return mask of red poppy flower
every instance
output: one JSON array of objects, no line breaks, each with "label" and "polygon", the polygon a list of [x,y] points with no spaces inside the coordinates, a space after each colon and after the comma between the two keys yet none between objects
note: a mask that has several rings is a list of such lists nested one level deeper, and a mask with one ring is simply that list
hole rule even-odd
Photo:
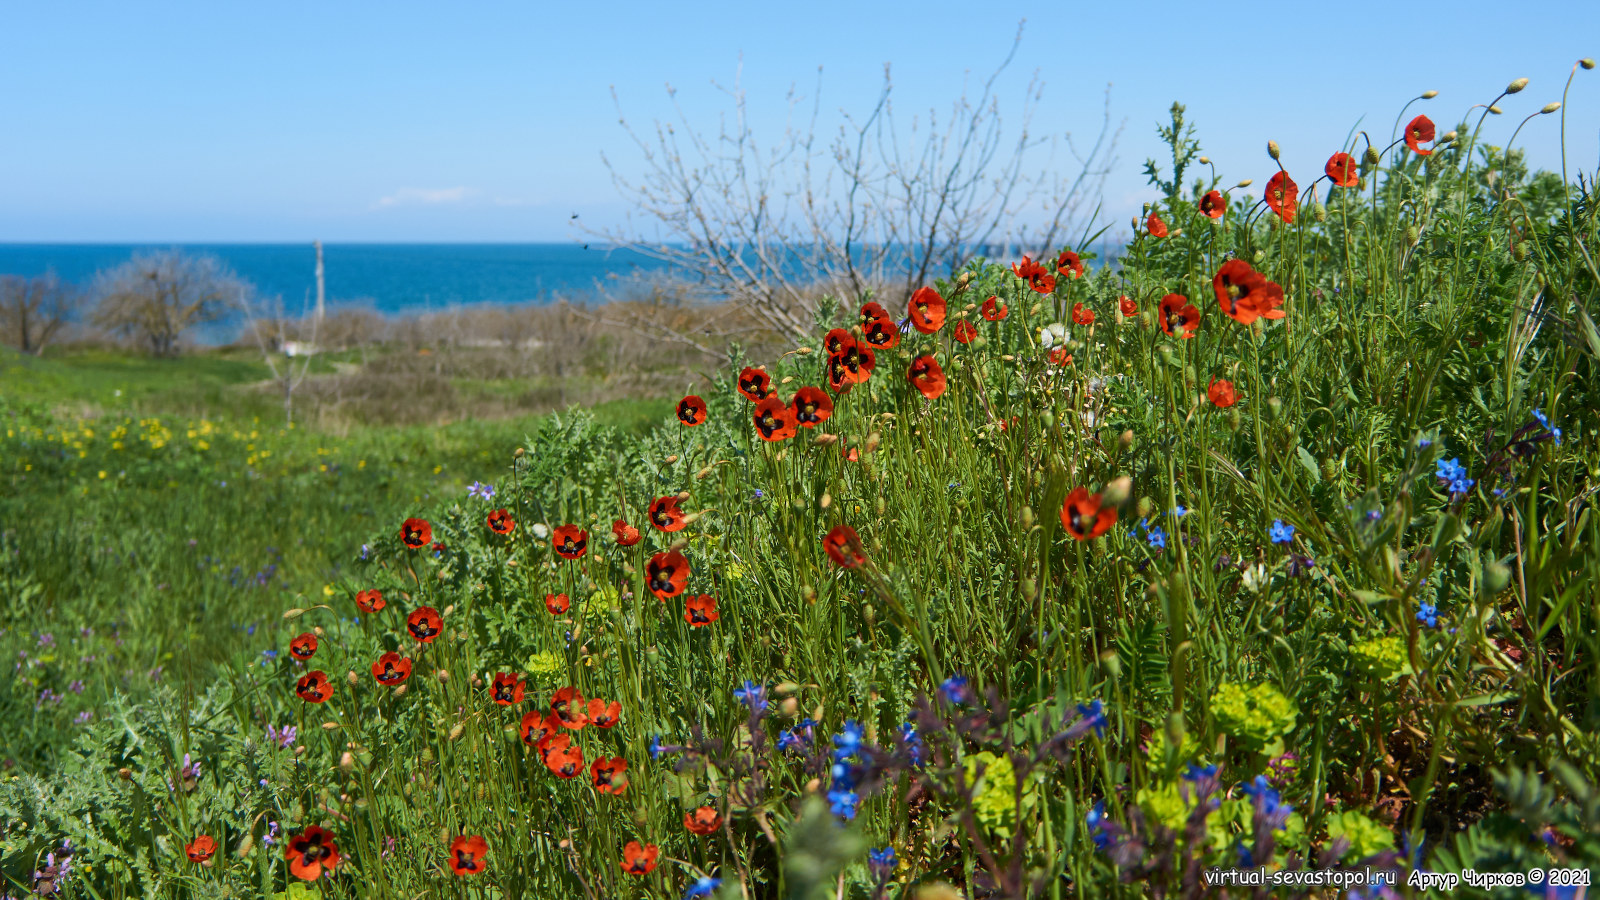
[{"label": "red poppy flower", "polygon": [[302,661],[310,660],[315,654],[318,648],[318,639],[314,634],[307,632],[299,635],[290,642],[289,649],[292,656],[296,659]]},{"label": "red poppy flower", "polygon": [[934,288],[924,286],[915,291],[908,304],[911,323],[920,333],[929,334],[936,332],[945,322],[947,308],[946,301]]},{"label": "red poppy flower", "polygon": [[1191,304],[1186,296],[1178,294],[1167,294],[1162,300],[1158,308],[1158,319],[1163,330],[1169,335],[1177,334],[1183,338],[1191,338],[1199,326],[1200,312]]},{"label": "red poppy flower", "polygon": [[1220,408],[1225,408],[1233,406],[1237,400],[1234,386],[1230,381],[1214,378],[1209,382],[1207,393],[1210,400],[1214,405]]},{"label": "red poppy flower", "polygon": [[442,630],[442,621],[437,611],[431,607],[420,607],[412,612],[407,619],[407,629],[414,639],[421,643],[431,643]]},{"label": "red poppy flower", "polygon": [[771,392],[771,376],[763,368],[747,367],[740,372],[737,385],[739,392],[752,401],[758,401]]},{"label": "red poppy flower", "polygon": [[497,673],[493,680],[491,688],[491,699],[498,705],[515,705],[523,700],[525,689],[524,679],[518,673]]},{"label": "red poppy flower", "polygon": [[658,497],[648,506],[647,517],[651,524],[659,530],[668,533],[678,532],[686,526],[686,515],[680,508],[680,498],[676,495]]},{"label": "red poppy flower", "polygon": [[1095,317],[1093,310],[1088,308],[1081,302],[1074,304],[1072,311],[1072,319],[1074,323],[1087,326],[1093,324]]},{"label": "red poppy flower", "polygon": [[1057,272],[1063,277],[1070,279],[1076,279],[1082,277],[1084,273],[1084,266],[1078,254],[1070,250],[1063,250],[1057,259]]},{"label": "red poppy flower", "polygon": [[573,524],[565,524],[552,531],[552,546],[556,553],[564,559],[573,560],[581,558],[586,552],[587,547],[588,531]]},{"label": "red poppy flower", "polygon": [[1007,306],[1000,302],[997,296],[991,296],[982,303],[981,312],[984,319],[990,321],[998,321],[1004,319],[1008,313]]},{"label": "red poppy flower", "polygon": [[681,399],[676,408],[676,416],[683,425],[692,427],[703,423],[707,417],[707,407],[705,401],[697,395],[688,395]]},{"label": "red poppy flower", "polygon": [[702,836],[710,835],[719,829],[722,824],[722,817],[713,807],[703,806],[685,814],[684,821],[685,828],[691,833]]},{"label": "red poppy flower", "polygon": [[928,400],[937,399],[945,392],[947,385],[945,375],[934,357],[929,354],[914,358],[908,370],[907,377],[911,384]]},{"label": "red poppy flower", "polygon": [[1072,355],[1065,346],[1053,348],[1047,352],[1046,357],[1048,362],[1057,366],[1065,366],[1071,363],[1073,359]]},{"label": "red poppy flower", "polygon": [[1020,278],[1028,283],[1031,289],[1040,294],[1049,294],[1055,290],[1055,278],[1045,266],[1035,262],[1025,255],[1020,262],[1013,264],[1012,271]]},{"label": "red poppy flower", "polygon": [[622,756],[607,758],[598,756],[591,767],[591,778],[593,787],[600,793],[619,795],[623,794],[628,784],[626,773],[629,765]]},{"label": "red poppy flower", "polygon": [[776,397],[768,397],[758,403],[753,412],[753,422],[762,440],[772,442],[784,440],[795,436],[797,423],[793,409]]},{"label": "red poppy flower", "polygon": [[1146,223],[1147,230],[1152,237],[1159,238],[1163,238],[1167,237],[1169,233],[1168,228],[1164,221],[1153,211],[1147,216]]},{"label": "red poppy flower", "polygon": [[1124,295],[1119,297],[1119,309],[1124,316],[1130,317],[1137,314],[1138,310],[1138,304],[1130,297]]},{"label": "red poppy flower", "polygon": [[843,369],[845,380],[850,383],[864,383],[869,379],[875,366],[875,356],[872,348],[853,341],[839,353],[829,357],[830,366],[836,364]]},{"label": "red poppy flower", "polygon": [[845,525],[837,525],[823,538],[823,545],[826,553],[835,564],[845,568],[854,568],[864,563],[866,558],[859,536],[853,528]]},{"label": "red poppy flower", "polygon": [[430,523],[424,519],[416,518],[407,518],[403,523],[400,532],[400,537],[405,547],[414,550],[421,549],[429,544],[432,539],[432,532]]},{"label": "red poppy flower", "polygon": [[570,606],[570,597],[565,593],[547,593],[545,600],[545,604],[549,612],[553,615],[560,615],[566,613]]},{"label": "red poppy flower", "polygon": [[625,873],[632,875],[646,875],[656,868],[660,849],[654,844],[642,845],[637,841],[630,841],[625,846],[622,860],[620,866]]},{"label": "red poppy flower", "polygon": [[1343,187],[1352,187],[1358,183],[1358,169],[1355,160],[1349,153],[1337,152],[1330,157],[1325,166],[1325,174],[1335,185]]},{"label": "red poppy flower", "polygon": [[677,550],[655,553],[647,564],[647,587],[659,599],[663,600],[677,597],[684,592],[691,569],[689,563]]},{"label": "red poppy flower", "polygon": [[588,718],[584,711],[585,699],[576,687],[568,686],[557,690],[552,697],[550,705],[552,713],[564,727],[574,730],[580,730],[588,724]]},{"label": "red poppy flower", "polygon": [[963,344],[968,344],[975,338],[977,333],[974,325],[969,321],[964,319],[957,322],[953,330],[953,336],[955,340]]},{"label": "red poppy flower", "polygon": [[[584,761],[582,751],[580,747],[570,745],[570,739],[565,734],[552,739],[544,755],[544,762],[548,769],[559,778],[568,779],[575,777],[584,770]],[[566,743],[559,740],[566,739]]]},{"label": "red poppy flower", "polygon": [[542,749],[550,739],[557,735],[561,727],[560,720],[552,713],[542,710],[530,710],[522,716],[519,729],[521,740],[527,745]]},{"label": "red poppy flower", "polygon": [[1404,134],[1404,141],[1411,150],[1421,156],[1431,155],[1434,149],[1430,148],[1425,149],[1420,146],[1421,143],[1434,142],[1436,133],[1434,123],[1425,115],[1419,115],[1407,125]]},{"label": "red poppy flower", "polygon": [[638,529],[630,525],[624,520],[619,518],[614,521],[612,526],[615,540],[618,545],[626,547],[636,545],[641,539],[641,535]]},{"label": "red poppy flower", "polygon": [[487,843],[481,835],[468,836],[458,836],[451,843],[449,849],[449,864],[453,873],[458,876],[463,876],[479,874],[485,869],[484,858],[487,853]]},{"label": "red poppy flower", "polygon": [[410,677],[413,667],[412,661],[395,651],[389,651],[381,655],[371,666],[372,674],[378,683],[386,685],[397,685],[403,683]]},{"label": "red poppy flower", "polygon": [[510,535],[517,524],[508,511],[502,508],[489,513],[486,522],[487,527],[493,532],[500,535]]},{"label": "red poppy flower", "polygon": [[860,324],[865,327],[875,321],[885,321],[890,320],[890,316],[885,307],[876,302],[868,302],[861,307],[859,315]]},{"label": "red poppy flower", "polygon": [[370,589],[356,593],[355,602],[360,611],[371,614],[378,612],[385,608],[386,603],[381,592],[375,589]]},{"label": "red poppy flower", "polygon": [[847,347],[855,345],[857,339],[850,331],[840,328],[833,328],[826,335],[823,341],[823,350],[830,356],[839,354]]},{"label": "red poppy flower", "polygon": [[326,872],[331,873],[342,861],[332,833],[319,826],[310,826],[288,839],[285,846],[285,854],[291,873],[304,881],[315,882]]},{"label": "red poppy flower", "polygon": [[864,336],[863,341],[869,346],[875,349],[882,350],[892,349],[898,346],[901,336],[899,329],[892,320],[886,318],[874,320],[863,325]]},{"label": "red poppy flower", "polygon": [[812,428],[825,422],[831,417],[834,407],[833,401],[824,391],[812,386],[804,386],[798,390],[790,402],[796,423],[801,427]]},{"label": "red poppy flower", "polygon": [[216,850],[216,842],[210,835],[201,834],[185,846],[186,855],[191,862],[204,863],[212,857]]},{"label": "red poppy flower", "polygon": [[315,704],[321,704],[331,697],[332,691],[332,684],[324,671],[320,670],[313,670],[300,678],[296,684],[296,693],[305,702]]},{"label": "red poppy flower", "polygon": [[1223,312],[1242,324],[1250,325],[1259,317],[1278,319],[1286,315],[1278,308],[1284,300],[1281,286],[1269,281],[1242,259],[1231,259],[1220,267],[1213,280],[1214,291]]},{"label": "red poppy flower", "polygon": [[1298,192],[1297,185],[1284,170],[1280,170],[1268,180],[1264,193],[1264,198],[1268,206],[1286,223],[1293,224],[1297,212]]},{"label": "red poppy flower", "polygon": [[619,701],[609,701],[599,698],[594,698],[588,701],[588,712],[589,724],[606,729],[612,728],[619,723],[622,706]]},{"label": "red poppy flower", "polygon": [[718,620],[720,616],[717,610],[717,600],[710,595],[702,594],[697,596],[687,598],[685,604],[684,620],[689,623],[691,627],[697,628],[706,626]]},{"label": "red poppy flower", "polygon": [[1228,199],[1218,190],[1211,190],[1202,197],[1198,204],[1198,208],[1200,212],[1214,219],[1222,217],[1226,210]]},{"label": "red poppy flower", "polygon": [[1102,505],[1102,494],[1090,495],[1084,487],[1078,487],[1068,494],[1064,501],[1060,515],[1062,523],[1072,537],[1080,541],[1090,540],[1104,534],[1116,520],[1116,508]]}]

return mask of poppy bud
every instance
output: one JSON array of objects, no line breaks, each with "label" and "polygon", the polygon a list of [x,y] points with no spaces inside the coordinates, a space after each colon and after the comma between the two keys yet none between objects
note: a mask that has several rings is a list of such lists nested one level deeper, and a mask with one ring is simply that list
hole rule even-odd
[{"label": "poppy bud", "polygon": [[1264,261],[1266,256],[1265,251],[1261,249],[1257,249],[1254,253],[1252,257],[1254,263],[1258,264],[1258,265]]},{"label": "poppy bud", "polygon": [[1456,140],[1459,134],[1456,131],[1452,130],[1441,136],[1438,143],[1441,144],[1452,142]]},{"label": "poppy bud", "polygon": [[1539,114],[1550,114],[1558,111],[1561,107],[1561,102],[1551,102],[1542,107]]},{"label": "poppy bud", "polygon": [[448,617],[453,613],[454,609],[454,605],[452,604],[445,607],[441,614],[441,618]]},{"label": "poppy bud", "polygon": [[1498,115],[1502,114],[1503,110],[1497,105],[1492,105],[1488,107],[1488,111],[1492,114]]},{"label": "poppy bud", "polygon": [[131,768],[123,767],[117,770],[118,777],[124,781],[131,781],[133,774]]},{"label": "poppy bud", "polygon": [[1109,650],[1100,655],[1100,661],[1102,668],[1111,679],[1115,680],[1119,678],[1121,674],[1120,656],[1116,650]]},{"label": "poppy bud", "polygon": [[864,448],[867,453],[871,453],[875,451],[881,443],[881,434],[875,431],[868,434],[864,443]]},{"label": "poppy bud", "polygon": [[1280,156],[1280,149],[1275,140],[1269,140],[1267,149],[1270,157],[1275,161],[1279,160]]},{"label": "poppy bud", "polygon": [[1119,436],[1119,441],[1122,451],[1126,452],[1132,447],[1135,437],[1134,433],[1131,429],[1127,429]]},{"label": "poppy bud", "polygon": [[1054,416],[1052,411],[1045,411],[1041,416],[1041,421],[1043,428],[1048,429],[1052,428],[1054,423]]},{"label": "poppy bud", "polygon": [[1237,408],[1231,409],[1227,418],[1227,424],[1230,430],[1237,432],[1242,424],[1242,416]]},{"label": "poppy bud", "polygon": [[1523,90],[1529,84],[1529,78],[1519,78],[1511,82],[1504,91],[1505,94],[1514,94]]},{"label": "poppy bud", "polygon": [[1148,496],[1140,497],[1136,507],[1137,513],[1141,518],[1147,518],[1151,515],[1155,508],[1154,500]]},{"label": "poppy bud", "polygon": [[678,461],[679,457],[677,454],[673,454],[666,457],[664,461],[667,465],[673,464]]},{"label": "poppy bud", "polygon": [[870,602],[862,605],[862,612],[863,620],[869,625],[875,624],[876,612],[874,607]]},{"label": "poppy bud", "polygon": [[1268,399],[1267,403],[1274,419],[1281,418],[1283,405],[1281,398],[1274,396]]},{"label": "poppy bud", "polygon": [[285,620],[290,620],[296,618],[305,613],[305,610],[300,608],[291,608],[282,615]]},{"label": "poppy bud", "polygon": [[1373,147],[1369,145],[1366,150],[1363,156],[1363,163],[1369,166],[1375,166],[1379,164],[1381,160],[1379,152]]},{"label": "poppy bud", "polygon": [[304,755],[308,748],[304,743],[295,747],[294,751],[294,755],[298,757]]},{"label": "poppy bud", "polygon": [[459,722],[452,727],[448,735],[448,739],[453,742],[459,739],[464,731],[465,727],[465,722]]},{"label": "poppy bud", "polygon": [[796,714],[798,710],[798,701],[793,697],[789,697],[782,701],[780,708],[782,715],[788,718],[793,718]]},{"label": "poppy bud", "polygon": [[1019,517],[1019,523],[1024,531],[1030,531],[1034,525],[1035,519],[1034,514],[1031,507],[1024,506],[1020,512]]},{"label": "poppy bud", "polygon": [[507,559],[507,565],[513,567],[518,566],[518,562],[515,558]]},{"label": "poppy bud", "polygon": [[1201,156],[1197,159],[1199,163],[1205,165],[1209,165],[1211,160],[1206,156]]},{"label": "poppy bud", "polygon": [[335,730],[340,727],[338,722],[328,721],[321,724],[322,730],[330,731]]},{"label": "poppy bud", "polygon": [[236,851],[237,855],[242,858],[247,856],[253,850],[254,844],[254,836],[248,833],[239,844]]},{"label": "poppy bud", "polygon": [[1523,261],[1528,257],[1529,252],[1525,243],[1519,243],[1514,247],[1513,252],[1514,257],[1519,261]]},{"label": "poppy bud", "polygon": [[1027,601],[1033,601],[1037,596],[1037,586],[1036,582],[1032,577],[1022,579],[1020,586],[1022,594]]},{"label": "poppy bud", "polygon": [[1405,229],[1405,236],[1407,244],[1416,244],[1419,238],[1419,232],[1415,225],[1408,224]]},{"label": "poppy bud", "polygon": [[341,756],[339,763],[340,769],[347,773],[352,771],[354,767],[354,758],[352,753],[345,751]]},{"label": "poppy bud", "polygon": [[525,454],[525,448],[519,446],[514,452],[514,458],[522,458]]},{"label": "poppy bud", "polygon": [[1237,183],[1236,189],[1242,189],[1248,187],[1253,183],[1253,179],[1246,178]]},{"label": "poppy bud", "polygon": [[1034,316],[1038,315],[1042,309],[1042,303],[1035,303],[1029,310],[1029,315]]},{"label": "poppy bud", "polygon": [[824,492],[819,501],[819,507],[826,510],[831,504],[832,499],[831,494]]},{"label": "poppy bud", "polygon": [[802,590],[802,595],[808,604],[815,604],[817,598],[817,594],[813,586],[807,585]]},{"label": "poppy bud", "polygon": [[1313,202],[1312,210],[1315,220],[1320,223],[1325,222],[1327,218],[1327,212],[1326,207],[1319,201]]},{"label": "poppy bud", "polygon": [[813,778],[805,784],[805,792],[809,794],[815,794],[820,788],[821,782],[818,778]]},{"label": "poppy bud", "polygon": [[1142,327],[1148,329],[1154,324],[1154,315],[1151,311],[1147,310],[1139,314],[1139,320]]},{"label": "poppy bud", "polygon": [[1131,493],[1131,478],[1127,476],[1122,476],[1111,481],[1102,487],[1102,499],[1105,504],[1119,506],[1126,502]]},{"label": "poppy bud", "polygon": [[359,676],[352,670],[347,672],[347,683],[353,687],[359,683]]},{"label": "poppy bud", "polygon": [[450,673],[446,670],[440,669],[436,671],[436,676],[439,681],[446,684],[450,679]]},{"label": "poppy bud", "polygon": [[1432,99],[1438,95],[1438,90],[1429,90],[1424,92],[1420,96],[1420,98],[1426,100]]},{"label": "poppy bud", "polygon": [[814,439],[813,444],[819,446],[829,445],[838,441],[838,435],[830,433],[817,434]]}]

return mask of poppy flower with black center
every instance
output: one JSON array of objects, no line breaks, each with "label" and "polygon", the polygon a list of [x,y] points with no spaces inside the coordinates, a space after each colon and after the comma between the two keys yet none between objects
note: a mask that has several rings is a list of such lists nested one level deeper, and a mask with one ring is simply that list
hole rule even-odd
[{"label": "poppy flower with black center", "polygon": [[686,524],[686,514],[679,508],[680,500],[677,495],[658,497],[648,507],[647,518],[654,527],[663,532],[672,533],[683,529]]},{"label": "poppy flower with black center", "polygon": [[1159,238],[1164,238],[1168,236],[1169,232],[1166,223],[1153,211],[1147,216],[1146,223],[1147,230],[1152,237]]},{"label": "poppy flower with black center", "polygon": [[320,826],[310,826],[291,836],[285,844],[285,855],[291,873],[304,881],[315,882],[326,873],[330,873],[342,862],[333,834]]},{"label": "poppy flower with black center", "polygon": [[934,333],[942,327],[946,320],[947,307],[945,299],[933,288],[924,286],[915,291],[909,301],[908,307],[911,323],[919,332],[926,334]]},{"label": "poppy flower with black center", "polygon": [[710,835],[718,830],[722,824],[722,817],[713,807],[703,806],[684,814],[684,827],[691,833],[702,836]]},{"label": "poppy flower with black center", "polygon": [[688,562],[681,553],[675,550],[655,553],[646,565],[647,588],[660,600],[664,600],[674,598],[684,593],[691,569]]},{"label": "poppy flower with black center", "polygon": [[591,767],[591,779],[593,787],[600,793],[619,795],[623,794],[628,784],[626,773],[629,765],[622,756],[608,758],[604,757],[597,757]]},{"label": "poppy flower with black center", "polygon": [[982,303],[981,312],[984,319],[988,321],[998,321],[1004,319],[1008,313],[1008,307],[996,296],[991,296]]},{"label": "poppy flower with black center", "polygon": [[802,427],[812,428],[825,422],[831,417],[834,407],[833,401],[824,391],[812,386],[804,386],[797,391],[789,403],[797,424]]},{"label": "poppy flower with black center", "polygon": [[1082,303],[1075,303],[1072,310],[1072,319],[1074,323],[1081,325],[1092,325],[1095,318],[1094,312]]},{"label": "poppy flower with black center", "polygon": [[1280,170],[1268,180],[1264,193],[1264,198],[1269,208],[1286,223],[1293,224],[1297,212],[1298,188],[1296,184],[1284,170]]},{"label": "poppy flower with black center", "polygon": [[555,529],[552,533],[552,546],[556,553],[564,559],[573,560],[581,558],[587,550],[588,531],[573,524],[565,524]]},{"label": "poppy flower with black center", "polygon": [[850,373],[838,357],[828,357],[825,366],[828,387],[834,392],[842,394],[853,386]]},{"label": "poppy flower with black center", "polygon": [[683,425],[691,427],[699,425],[706,421],[707,415],[707,407],[704,399],[696,395],[688,395],[681,399],[676,408],[676,416]]},{"label": "poppy flower with black center", "polygon": [[829,357],[830,363],[837,362],[845,371],[847,380],[852,383],[864,383],[869,379],[875,366],[875,355],[871,347],[862,345],[858,342],[854,342],[839,353]]},{"label": "poppy flower with black center", "polygon": [[907,377],[910,383],[928,400],[938,399],[945,391],[947,386],[945,375],[934,357],[929,354],[914,359],[908,370]]},{"label": "poppy flower with black center", "polygon": [[332,685],[324,670],[314,670],[301,677],[296,684],[296,693],[305,703],[320,704],[328,700],[332,693]]},{"label": "poppy flower with black center", "polygon": [[186,845],[185,850],[187,857],[191,862],[204,863],[212,857],[216,850],[216,842],[211,836],[202,834]]},{"label": "poppy flower with black center", "polygon": [[1119,308],[1122,314],[1126,317],[1130,317],[1137,314],[1138,310],[1138,304],[1130,297],[1124,295],[1119,297]]},{"label": "poppy flower with black center", "polygon": [[622,707],[619,701],[609,701],[599,698],[594,698],[588,701],[588,712],[589,724],[599,728],[608,729],[614,727],[619,723]]},{"label": "poppy flower with black center", "polygon": [[1348,153],[1341,152],[1331,155],[1325,166],[1325,174],[1336,186],[1345,187],[1354,187],[1358,182],[1358,168],[1354,158]]},{"label": "poppy flower with black center", "polygon": [[886,318],[874,320],[863,325],[863,342],[874,349],[881,350],[893,349],[898,346],[901,337],[899,329],[892,320]]},{"label": "poppy flower with black center", "polygon": [[408,518],[403,522],[400,532],[400,537],[403,545],[412,550],[417,550],[426,547],[432,540],[432,530],[429,522],[419,518]]},{"label": "poppy flower with black center", "polygon": [[636,545],[641,539],[641,535],[638,529],[630,525],[624,519],[618,519],[613,522],[612,527],[616,543],[620,546],[626,547]]},{"label": "poppy flower with black center", "polygon": [[583,771],[584,767],[583,755],[580,747],[568,745],[557,749],[555,739],[553,739],[544,755],[544,762],[548,769],[559,778],[568,779],[575,777]]},{"label": "poppy flower with black center", "polygon": [[480,835],[468,836],[458,836],[451,843],[449,849],[449,862],[452,872],[458,876],[479,875],[485,868],[484,858],[488,848],[485,839]]},{"label": "poppy flower with black center", "polygon": [[1234,386],[1230,381],[1214,378],[1209,382],[1207,393],[1210,400],[1216,407],[1225,408],[1233,406],[1237,400]]},{"label": "poppy flower with black center", "polygon": [[1259,316],[1271,319],[1283,318],[1285,314],[1276,307],[1284,301],[1281,286],[1269,281],[1242,259],[1231,259],[1220,267],[1213,280],[1214,291],[1223,312],[1242,324],[1251,325]]},{"label": "poppy flower with black center", "polygon": [[863,305],[859,312],[859,322],[864,328],[876,321],[891,321],[890,316],[885,307],[876,302],[868,302]]},{"label": "poppy flower with black center", "polygon": [[565,593],[547,593],[545,600],[545,604],[549,612],[553,615],[560,615],[566,613],[570,606],[570,597]]},{"label": "poppy flower with black center", "polygon": [[420,607],[412,612],[407,619],[407,630],[415,640],[421,643],[432,643],[442,630],[442,620],[437,611],[431,607]]},{"label": "poppy flower with black center", "polygon": [[840,328],[833,328],[826,335],[823,341],[823,349],[827,355],[839,355],[846,347],[853,346],[856,342],[856,338],[850,331]]},{"label": "poppy flower with black center", "polygon": [[1164,296],[1158,308],[1158,320],[1163,331],[1170,335],[1176,334],[1183,338],[1191,338],[1199,326],[1200,312],[1191,304],[1186,296],[1178,294],[1169,294]]},{"label": "poppy flower with black center", "polygon": [[559,719],[550,712],[542,710],[530,710],[523,715],[520,722],[519,733],[521,740],[527,745],[542,748],[549,740],[559,733],[561,727]]},{"label": "poppy flower with black center", "polygon": [[299,635],[290,642],[289,649],[292,656],[297,660],[304,661],[311,659],[315,654],[318,648],[318,640],[314,634],[307,632]]},{"label": "poppy flower with black center", "polygon": [[491,698],[497,705],[514,705],[521,702],[524,696],[525,686],[523,678],[518,673],[496,673],[491,686]]},{"label": "poppy flower with black center", "polygon": [[853,528],[845,525],[837,525],[823,538],[823,547],[828,556],[836,565],[846,568],[854,568],[864,563],[866,558],[859,536]]},{"label": "poppy flower with black center", "polygon": [[969,344],[976,336],[976,328],[971,322],[964,319],[957,322],[953,330],[953,336],[956,341],[963,344]]},{"label": "poppy flower with black center", "polygon": [[754,367],[746,367],[740,373],[737,384],[739,392],[752,401],[759,401],[772,391],[770,374],[763,369]]},{"label": "poppy flower with black center", "polygon": [[1202,197],[1198,204],[1199,211],[1213,219],[1221,218],[1225,213],[1227,205],[1227,197],[1218,190],[1211,190]]},{"label": "poppy flower with black center", "polygon": [[1060,515],[1063,525],[1071,536],[1080,541],[1085,541],[1102,536],[1116,521],[1116,508],[1102,505],[1102,494],[1090,495],[1086,488],[1078,487],[1068,494],[1063,503]]},{"label": "poppy flower with black center", "polygon": [[692,627],[698,628],[707,626],[718,620],[720,616],[717,610],[717,600],[710,595],[702,594],[697,596],[687,598],[685,602],[684,620]]},{"label": "poppy flower with black center", "polygon": [[1425,115],[1418,115],[1406,127],[1404,134],[1404,140],[1406,144],[1412,151],[1421,156],[1431,155],[1433,148],[1421,148],[1420,144],[1434,142],[1436,134],[1434,123]]},{"label": "poppy flower with black center", "polygon": [[356,593],[355,602],[359,610],[369,614],[378,612],[385,608],[386,602],[381,592],[375,589],[370,589]]},{"label": "poppy flower with black center", "polygon": [[1076,279],[1082,277],[1084,273],[1084,266],[1078,254],[1070,250],[1065,250],[1058,256],[1057,265],[1057,272],[1063,277],[1070,279]]},{"label": "poppy flower with black center", "polygon": [[656,868],[658,863],[659,851],[658,847],[652,844],[642,845],[637,841],[630,841],[624,846],[623,858],[620,864],[622,871],[628,874],[642,876],[648,874]]},{"label": "poppy flower with black center", "polygon": [[1033,261],[1029,256],[1024,256],[1020,262],[1013,264],[1012,270],[1015,275],[1028,283],[1030,288],[1037,293],[1044,294],[1052,293],[1055,288],[1055,276],[1051,274],[1049,269],[1043,265]]},{"label": "poppy flower with black center", "polygon": [[498,509],[488,514],[486,522],[488,528],[493,532],[500,535],[509,535],[517,525],[507,509]]},{"label": "poppy flower with black center", "polygon": [[755,427],[763,441],[773,442],[788,439],[796,433],[797,422],[793,409],[776,397],[768,397],[759,402],[754,409],[752,416]]},{"label": "poppy flower with black center", "polygon": [[1049,363],[1056,366],[1065,366],[1069,364],[1073,361],[1073,357],[1067,347],[1063,346],[1059,346],[1047,351],[1046,358]]},{"label": "poppy flower with black center", "polygon": [[576,687],[568,686],[557,690],[552,696],[550,705],[552,713],[564,727],[574,730],[580,730],[588,724],[588,718],[585,712],[585,699]]},{"label": "poppy flower with black center", "polygon": [[414,665],[411,660],[394,651],[390,651],[381,655],[371,666],[372,674],[378,683],[391,686],[404,683],[410,676]]}]

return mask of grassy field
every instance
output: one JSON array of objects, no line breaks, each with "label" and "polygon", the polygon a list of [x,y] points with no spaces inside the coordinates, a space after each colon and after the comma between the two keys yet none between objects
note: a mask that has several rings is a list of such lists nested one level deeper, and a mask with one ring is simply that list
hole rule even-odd
[{"label": "grassy field", "polygon": [[6,378],[0,652],[17,667],[4,707],[0,871],[19,892],[59,887],[68,896],[1017,898],[1218,894],[1202,872],[1225,865],[1304,879],[1261,896],[1420,895],[1419,874],[1540,871],[1535,896],[1574,896],[1600,856],[1600,519],[1600,337],[1595,328],[1600,211],[1586,181],[1528,172],[1466,119],[1452,131],[1416,116],[1390,141],[1363,135],[1298,187],[1268,159],[1260,186],[1227,188],[1208,176],[1195,133],[1176,106],[1151,181],[1159,196],[1115,270],[1066,250],[1042,260],[980,261],[914,295],[823,308],[813,341],[756,369],[741,359],[677,408],[634,401],[538,419],[423,428],[280,429],[265,414],[230,411],[250,361],[201,357],[181,390],[158,364],[102,356],[30,362],[26,384]]}]

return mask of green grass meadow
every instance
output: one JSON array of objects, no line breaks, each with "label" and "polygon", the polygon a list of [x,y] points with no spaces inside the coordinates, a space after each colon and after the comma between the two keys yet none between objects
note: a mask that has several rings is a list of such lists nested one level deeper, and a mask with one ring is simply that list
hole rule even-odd
[{"label": "green grass meadow", "polygon": [[[1582,896],[1600,852],[1600,362],[1600,210],[1591,169],[1539,174],[1483,135],[1486,111],[1438,111],[1418,99],[1388,135],[1359,133],[1317,173],[1285,173],[1265,154],[1253,185],[1219,184],[1181,107],[1161,126],[1172,156],[1149,164],[1156,200],[1114,266],[1092,258],[1095,234],[1039,260],[976,260],[917,294],[825,300],[810,341],[777,359],[737,359],[695,398],[628,399],[536,418],[403,427],[285,428],[258,361],[224,352],[156,362],[107,352],[0,361],[0,657],[13,676],[0,690],[0,893],[85,897],[860,898],[1244,896],[1206,881],[1205,869],[1234,866],[1286,879],[1256,896],[1425,896],[1416,873],[1508,872],[1505,890],[1462,885],[1451,896]],[[1528,122],[1522,140],[1555,141],[1560,109],[1542,114],[1519,89],[1495,100]]]}]

